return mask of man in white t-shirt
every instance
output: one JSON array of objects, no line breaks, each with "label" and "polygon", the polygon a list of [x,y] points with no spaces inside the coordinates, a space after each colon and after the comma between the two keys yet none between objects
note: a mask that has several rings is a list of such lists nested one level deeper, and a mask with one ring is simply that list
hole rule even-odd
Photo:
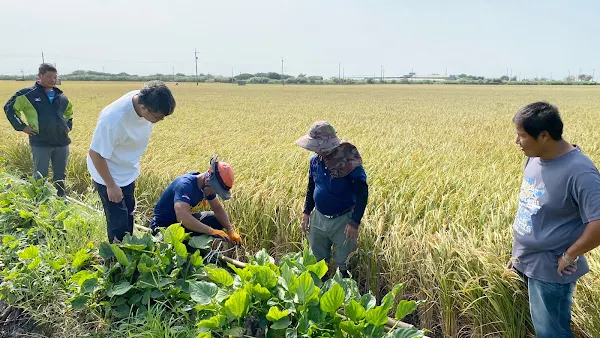
[{"label": "man in white t-shirt", "polygon": [[147,147],[154,123],[161,121],[167,116],[172,114],[176,106],[174,97],[166,85],[161,81],[150,81],[142,89],[129,92],[106,107],[101,112],[92,139],[87,158],[87,167],[102,202],[106,218],[108,239],[111,243],[116,240],[121,241],[127,233],[133,234],[133,215],[135,204],[135,181],[140,173],[140,159]]}]

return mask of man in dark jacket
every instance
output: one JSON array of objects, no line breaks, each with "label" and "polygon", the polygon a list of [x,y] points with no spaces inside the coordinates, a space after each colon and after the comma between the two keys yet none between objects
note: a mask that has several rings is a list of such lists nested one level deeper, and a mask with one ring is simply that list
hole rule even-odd
[{"label": "man in dark jacket", "polygon": [[48,176],[49,162],[52,162],[53,176],[53,181],[59,196],[65,196],[65,181],[70,142],[69,133],[72,128],[72,104],[59,88],[55,87],[57,80],[57,70],[52,64],[44,63],[39,66],[38,81],[31,87],[22,89],[9,99],[4,108],[7,117],[15,130],[28,134],[33,157],[34,169],[34,177],[37,179]]}]

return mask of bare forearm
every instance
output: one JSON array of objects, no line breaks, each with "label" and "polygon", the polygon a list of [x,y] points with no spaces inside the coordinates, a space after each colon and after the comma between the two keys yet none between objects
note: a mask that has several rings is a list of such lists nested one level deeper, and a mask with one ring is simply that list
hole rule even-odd
[{"label": "bare forearm", "polygon": [[212,228],[196,219],[191,213],[186,213],[181,215],[177,215],[178,221],[187,229],[197,233],[210,234]]},{"label": "bare forearm", "polygon": [[228,231],[232,229],[232,225],[231,224],[228,216],[225,210],[222,207],[215,210],[213,210],[215,216],[221,225]]},{"label": "bare forearm", "polygon": [[104,158],[98,153],[90,149],[88,153],[89,153],[91,159],[94,166],[106,185],[108,187],[112,187],[116,186],[116,184],[110,173],[106,159]]},{"label": "bare forearm", "polygon": [[595,221],[588,224],[584,232],[580,238],[567,250],[566,254],[569,258],[573,258],[584,254],[592,250],[600,245],[600,221]]}]

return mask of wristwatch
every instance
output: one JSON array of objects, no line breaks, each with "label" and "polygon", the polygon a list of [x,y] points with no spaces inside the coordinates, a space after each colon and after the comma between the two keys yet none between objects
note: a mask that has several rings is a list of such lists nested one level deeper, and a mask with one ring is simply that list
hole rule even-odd
[{"label": "wristwatch", "polygon": [[566,252],[562,254],[562,257],[565,262],[568,265],[575,265],[577,262],[579,258],[579,256],[577,256],[574,260],[570,260],[566,258]]}]

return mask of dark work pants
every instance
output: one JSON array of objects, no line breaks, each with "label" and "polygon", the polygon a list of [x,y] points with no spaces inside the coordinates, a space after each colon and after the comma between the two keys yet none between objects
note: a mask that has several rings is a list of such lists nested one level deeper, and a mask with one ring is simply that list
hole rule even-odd
[{"label": "dark work pants", "polygon": [[58,196],[65,196],[65,187],[66,169],[68,161],[69,151],[69,146],[53,147],[49,147],[31,146],[34,168],[33,176],[37,181],[42,177],[48,177],[49,165],[51,162],[53,174],[53,183],[57,191]]},{"label": "dark work pants", "polygon": [[111,202],[108,197],[107,187],[94,181],[94,184],[102,202],[107,224],[107,233],[109,242],[113,243],[115,239],[119,241],[122,241],[126,233],[133,235],[134,219],[133,215],[135,207],[135,197],[134,193],[135,189],[135,182],[121,188],[123,195],[123,199],[118,203]]}]

